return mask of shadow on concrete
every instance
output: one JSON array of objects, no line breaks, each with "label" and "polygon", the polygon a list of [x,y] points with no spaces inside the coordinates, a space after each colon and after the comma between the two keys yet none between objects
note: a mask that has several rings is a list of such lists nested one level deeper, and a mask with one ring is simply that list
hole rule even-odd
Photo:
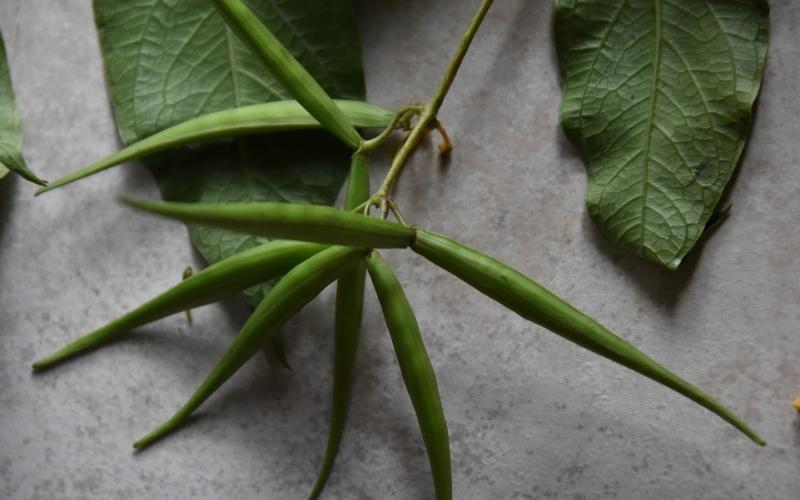
[{"label": "shadow on concrete", "polygon": [[692,279],[706,241],[705,235],[676,271],[672,271],[647,260],[620,246],[606,237],[588,215],[585,211],[582,223],[583,234],[607,260],[631,277],[633,283],[639,288],[642,295],[646,297],[654,304],[669,311],[674,310],[680,301],[683,290],[688,286]]},{"label": "shadow on concrete", "polygon": [[[11,217],[14,208],[13,203],[13,199],[15,191],[15,187],[18,181],[17,175],[9,171],[5,179],[0,179],[0,238],[3,234],[6,226]],[[0,250],[4,247],[0,244]]]},{"label": "shadow on concrete", "polygon": [[799,448],[800,448],[800,412],[795,418],[793,427],[794,439],[794,445]]},{"label": "shadow on concrete", "polygon": [[[15,187],[18,181],[17,176],[10,171],[5,178],[0,180],[0,259],[2,259],[4,249],[8,246],[5,241],[6,233],[6,228],[10,221],[14,211],[14,205],[13,200],[15,191]],[[0,266],[0,278],[2,280],[3,266]]]}]

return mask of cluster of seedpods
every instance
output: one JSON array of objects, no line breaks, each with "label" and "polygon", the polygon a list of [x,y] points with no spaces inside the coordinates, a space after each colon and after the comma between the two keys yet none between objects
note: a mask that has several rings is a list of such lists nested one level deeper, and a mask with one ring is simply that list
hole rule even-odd
[{"label": "cluster of seedpods", "polygon": [[[352,160],[345,208],[277,203],[197,204],[124,200],[136,208],[178,220],[269,237],[272,241],[209,266],[141,306],[33,364],[35,371],[43,370],[87,350],[95,348],[149,322],[221,299],[249,287],[278,277],[278,281],[253,312],[222,357],[188,402],[172,417],[133,445],[137,448],[148,446],[177,428],[267,342],[279,334],[279,328],[331,283],[337,282],[335,313],[334,396],[328,447],[311,499],[319,495],[329,474],[342,434],[361,322],[366,274],[370,276],[379,299],[407,390],[412,401],[429,458],[437,499],[452,498],[451,467],[448,432],[434,373],[413,312],[397,278],[378,252],[383,248],[408,248],[525,318],[585,348],[660,382],[713,411],[761,445],[763,440],[730,410],[659,364],[548,290],[504,263],[446,237],[400,222],[386,220],[386,210],[396,208],[389,195],[394,178],[419,138],[432,128],[443,97],[491,1],[485,1],[472,23],[439,96],[418,113],[420,117],[401,148],[381,189],[371,197],[367,157],[377,141],[362,139],[355,127],[385,127],[389,132],[408,119],[408,109],[396,114],[366,103],[332,100],[307,72],[240,0],[212,0],[228,23],[261,58],[276,77],[296,99],[213,113],[165,130],[40,190],[50,190],[123,162],[187,143],[234,135],[323,126],[355,150]],[[369,214],[372,206],[382,206],[380,218]]]}]

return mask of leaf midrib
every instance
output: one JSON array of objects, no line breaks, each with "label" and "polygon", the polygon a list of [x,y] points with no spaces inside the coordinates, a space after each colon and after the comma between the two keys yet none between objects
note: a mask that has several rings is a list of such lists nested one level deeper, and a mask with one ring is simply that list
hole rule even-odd
[{"label": "leaf midrib", "polygon": [[646,222],[646,218],[648,203],[648,194],[650,181],[649,177],[650,157],[655,116],[655,111],[658,98],[658,84],[660,77],[662,50],[662,19],[661,21],[662,7],[661,0],[654,0],[655,16],[655,25],[654,29],[655,39],[655,57],[653,73],[653,80],[651,86],[651,93],[652,97],[647,129],[647,140],[644,148],[645,160],[642,179],[642,207],[640,219],[640,240],[643,249],[650,250],[645,240]]}]

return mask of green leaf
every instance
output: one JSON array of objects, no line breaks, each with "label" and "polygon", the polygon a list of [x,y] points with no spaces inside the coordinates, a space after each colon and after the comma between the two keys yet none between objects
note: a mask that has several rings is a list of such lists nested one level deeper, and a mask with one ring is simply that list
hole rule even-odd
[{"label": "green leaf", "polygon": [[[208,0],[94,0],[95,14],[115,116],[122,140],[126,145],[197,116],[231,108],[291,98],[228,27]],[[235,201],[282,201],[325,204],[333,203],[347,173],[350,153],[327,134],[296,132],[272,136],[241,138],[170,152],[145,161],[155,176],[165,199],[180,201],[230,202]],[[250,0],[246,2],[333,97],[360,100],[365,95],[358,34],[349,0]],[[197,226],[190,226],[191,241],[211,264],[265,241],[261,238]],[[245,293],[252,306],[263,296],[263,287]]]},{"label": "green leaf", "polygon": [[4,178],[11,170],[29,181],[46,186],[46,182],[39,178],[28,169],[22,155],[22,137],[19,118],[16,107],[2,33],[0,33],[0,179]]},{"label": "green leaf", "polygon": [[749,131],[753,106],[759,90],[765,63],[768,34],[768,8],[764,0],[556,0],[556,42],[563,87],[563,98],[560,109],[563,128],[586,162],[589,175],[586,202],[590,216],[607,236],[647,258],[674,270],[698,241],[740,159]]}]

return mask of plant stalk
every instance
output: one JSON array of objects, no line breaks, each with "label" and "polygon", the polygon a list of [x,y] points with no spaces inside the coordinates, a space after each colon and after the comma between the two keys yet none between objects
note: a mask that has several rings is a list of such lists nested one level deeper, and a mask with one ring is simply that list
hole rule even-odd
[{"label": "plant stalk", "polygon": [[379,202],[384,205],[391,192],[394,185],[410,155],[428,132],[436,126],[437,115],[452,84],[460,68],[464,58],[477,32],[494,0],[483,0],[469,27],[463,36],[459,47],[451,61],[436,92],[423,112],[407,139],[394,157],[390,169],[376,194],[373,198],[373,203]]}]

